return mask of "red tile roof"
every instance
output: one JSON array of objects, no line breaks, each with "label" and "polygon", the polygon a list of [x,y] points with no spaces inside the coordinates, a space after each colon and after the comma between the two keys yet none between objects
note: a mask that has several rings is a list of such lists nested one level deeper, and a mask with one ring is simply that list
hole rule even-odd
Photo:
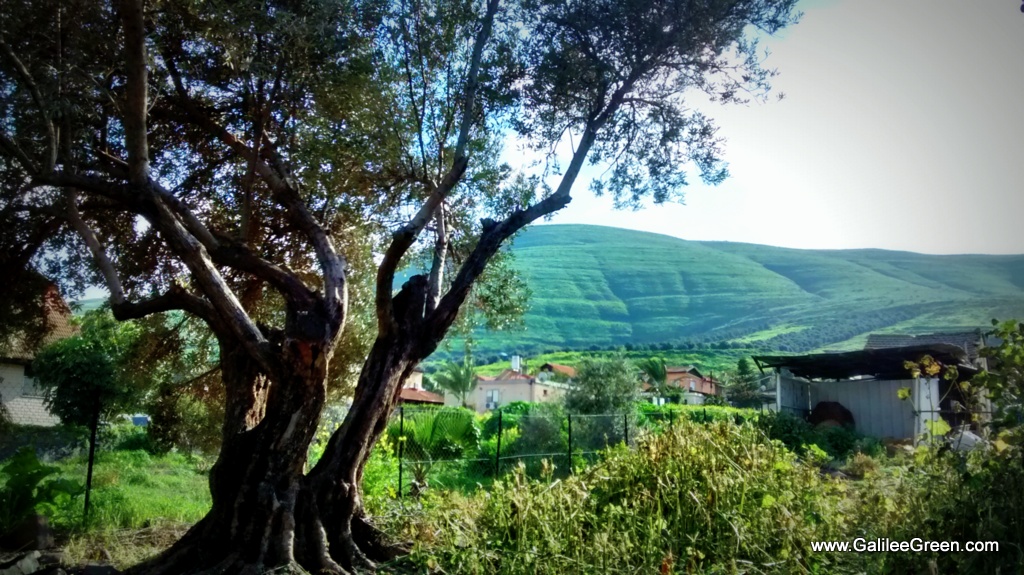
[{"label": "red tile roof", "polygon": [[403,388],[400,392],[400,402],[423,403],[429,403],[444,404],[444,398],[437,394],[425,390],[421,390],[410,388]]},{"label": "red tile roof", "polygon": [[695,366],[691,365],[686,366],[674,366],[666,367],[666,373],[668,374],[691,373],[698,377],[702,377],[702,376]]},{"label": "red tile roof", "polygon": [[554,363],[546,363],[539,368],[543,371],[550,371],[563,374],[571,378],[576,377],[576,371],[573,367]]},{"label": "red tile roof", "polygon": [[[79,328],[71,323],[72,313],[70,309],[55,286],[49,285],[44,295],[47,314],[47,334],[43,337],[40,347],[75,335],[79,332]],[[18,339],[12,341],[6,353],[2,355],[11,360],[32,360],[39,349],[32,349],[27,346],[25,341]]]}]

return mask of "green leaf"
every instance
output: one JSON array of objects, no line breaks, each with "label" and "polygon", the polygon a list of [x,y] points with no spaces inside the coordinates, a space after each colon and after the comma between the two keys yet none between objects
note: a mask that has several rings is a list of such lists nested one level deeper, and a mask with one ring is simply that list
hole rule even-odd
[{"label": "green leaf", "polygon": [[929,433],[933,436],[943,436],[948,433],[951,429],[950,425],[943,419],[939,418],[934,420],[927,420],[925,423]]}]

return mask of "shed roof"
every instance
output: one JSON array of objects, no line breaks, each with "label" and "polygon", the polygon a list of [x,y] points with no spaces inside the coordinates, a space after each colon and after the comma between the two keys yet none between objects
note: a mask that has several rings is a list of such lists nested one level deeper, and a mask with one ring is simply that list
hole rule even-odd
[{"label": "shed roof", "polygon": [[968,359],[973,360],[979,356],[979,347],[982,341],[982,336],[980,330],[973,331],[925,334],[919,335],[891,334],[869,334],[864,349],[885,349],[938,344],[945,344],[957,346],[965,351]]},{"label": "shed roof", "polygon": [[966,363],[967,355],[964,349],[956,345],[937,343],[939,344],[917,345],[895,348],[867,349],[849,352],[815,354],[799,356],[753,356],[754,361],[762,371],[766,368],[787,369],[796,376],[811,379],[848,379],[859,376],[871,376],[881,379],[900,379],[909,377],[908,371],[904,365],[905,361],[919,361],[923,356],[928,355],[947,365],[956,365],[963,375],[976,373],[976,369]]}]

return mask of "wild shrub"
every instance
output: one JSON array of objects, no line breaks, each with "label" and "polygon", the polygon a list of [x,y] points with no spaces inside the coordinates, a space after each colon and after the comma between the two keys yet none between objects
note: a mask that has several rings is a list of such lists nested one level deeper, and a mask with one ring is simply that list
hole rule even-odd
[{"label": "wild shrub", "polygon": [[124,451],[144,450],[154,454],[158,448],[150,436],[146,427],[136,425],[127,421],[121,421],[116,423],[101,426],[99,434],[98,445],[100,449]]},{"label": "wild shrub", "polygon": [[817,429],[803,419],[790,414],[778,412],[771,412],[758,415],[755,425],[770,438],[782,442],[786,447],[800,455],[805,455],[807,446],[815,445],[828,454],[830,459],[843,460],[855,452],[861,447],[868,448],[877,454],[882,448],[855,431],[844,427],[832,427]]},{"label": "wild shrub", "polygon": [[880,465],[878,461],[869,455],[859,452],[850,457],[843,468],[843,471],[850,476],[856,478],[863,478],[878,472]]},{"label": "wild shrub", "polygon": [[53,476],[59,472],[59,468],[41,463],[31,447],[23,447],[0,470],[0,474],[4,480],[0,489],[0,535],[5,533],[31,514],[39,512],[52,519],[67,512],[74,499],[83,492],[82,485],[77,482]]},{"label": "wild shrub", "polygon": [[845,521],[840,513],[841,489],[835,481],[823,477],[779,444],[767,440],[753,427],[721,422],[701,426],[684,420],[663,434],[645,438],[634,452],[622,447],[610,451],[604,461],[567,479],[554,479],[549,471],[539,480],[529,479],[522,466],[507,479],[496,482],[490,493],[479,495],[479,507],[437,508],[427,520],[440,526],[429,544],[420,543],[413,558],[425,564],[438,563],[449,573],[602,573],[765,572],[770,573],[823,572],[835,558],[810,552],[810,540],[837,538]]},{"label": "wild shrub", "polygon": [[197,452],[208,454],[216,453],[220,446],[221,438],[222,408],[215,406],[216,402],[207,402],[193,395],[188,391],[169,386],[163,386],[147,408],[152,420],[147,429],[156,447],[162,451],[177,449],[188,453]]},{"label": "wild shrub", "polygon": [[917,538],[934,541],[998,541],[999,552],[961,553],[881,553],[846,557],[852,562],[860,561],[859,569],[874,573],[1019,573],[1024,563],[1024,466],[1019,450],[984,449],[964,454],[933,447],[919,447],[913,457],[905,460],[888,460],[886,465],[862,481],[851,483],[850,500],[854,507],[846,512],[856,524],[849,537],[862,536],[869,540],[883,538],[901,541]]}]

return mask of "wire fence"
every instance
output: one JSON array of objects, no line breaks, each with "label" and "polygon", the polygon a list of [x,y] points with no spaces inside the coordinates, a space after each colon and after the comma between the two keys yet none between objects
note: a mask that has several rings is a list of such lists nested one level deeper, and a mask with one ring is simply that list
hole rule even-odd
[{"label": "wire fence", "polygon": [[556,406],[541,405],[525,413],[496,410],[483,419],[466,409],[400,406],[389,423],[387,435],[397,459],[397,496],[417,495],[429,486],[474,489],[489,482],[521,464],[525,466],[529,475],[539,475],[543,470],[563,478],[576,467],[594,462],[602,451],[617,445],[635,446],[638,438],[672,423],[675,419],[683,417],[699,422],[727,419],[742,420],[742,415],[717,407],[692,409],[685,413],[672,410],[590,415],[566,414]]}]

